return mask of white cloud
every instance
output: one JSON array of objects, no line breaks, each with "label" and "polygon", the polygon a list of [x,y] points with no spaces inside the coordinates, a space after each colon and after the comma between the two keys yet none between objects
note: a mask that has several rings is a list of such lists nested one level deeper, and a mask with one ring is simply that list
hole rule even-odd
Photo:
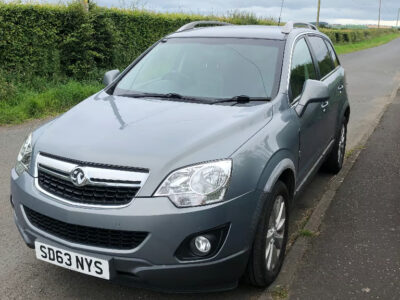
[{"label": "white cloud", "polygon": [[[163,12],[185,12],[203,14],[225,14],[230,11],[237,10],[248,11],[254,13],[258,16],[267,18],[271,17],[278,19],[280,10],[281,0],[94,0],[98,5],[112,7],[130,7],[135,4],[148,9]],[[350,24],[377,24],[379,0],[321,0],[321,9],[320,20],[337,23]],[[284,0],[284,5],[282,15],[282,21],[294,20],[299,21],[313,21],[316,19],[317,7],[317,0]],[[381,18],[382,24],[389,25],[395,25],[397,16],[397,11],[400,6],[400,0],[382,0]],[[55,3],[69,1],[67,0],[34,0],[34,1]],[[32,0],[21,0],[27,2],[32,2]]]},{"label": "white cloud", "polygon": [[[328,22],[332,24],[347,24],[366,25],[364,24],[371,25],[377,25],[378,21],[377,20],[359,19],[347,19],[339,18],[337,19],[327,19]],[[380,24],[386,26],[396,26],[396,21],[389,21],[381,20]]]}]

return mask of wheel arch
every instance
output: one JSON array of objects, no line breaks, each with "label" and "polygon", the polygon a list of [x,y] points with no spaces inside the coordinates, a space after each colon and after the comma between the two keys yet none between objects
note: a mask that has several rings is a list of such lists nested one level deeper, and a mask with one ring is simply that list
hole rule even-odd
[{"label": "wheel arch", "polygon": [[348,104],[345,108],[344,114],[342,115],[346,118],[346,122],[348,123],[350,118],[350,111],[351,113],[350,108],[350,107]]},{"label": "wheel arch", "polygon": [[284,170],[278,178],[277,181],[281,181],[285,184],[288,189],[291,201],[292,200],[294,199],[295,188],[295,184],[296,182],[294,170],[290,168],[288,168]]},{"label": "wheel arch", "polygon": [[280,180],[284,182],[287,186],[291,198],[288,202],[290,208],[294,198],[294,192],[296,188],[296,161],[292,153],[287,149],[282,149],[274,154],[269,160],[264,169],[259,181],[258,186],[259,191],[261,192],[258,201],[257,206],[254,212],[250,234],[251,237],[250,241],[253,241],[257,226],[261,216],[262,209],[266,203],[268,196],[272,191],[277,181]]},{"label": "wheel arch", "polygon": [[296,185],[296,169],[295,164],[291,158],[285,157],[277,162],[274,166],[269,174],[268,178],[263,188],[263,192],[267,193],[271,192],[275,184],[278,180],[282,181],[287,187],[289,191],[291,199],[295,198],[294,197],[294,193]]}]

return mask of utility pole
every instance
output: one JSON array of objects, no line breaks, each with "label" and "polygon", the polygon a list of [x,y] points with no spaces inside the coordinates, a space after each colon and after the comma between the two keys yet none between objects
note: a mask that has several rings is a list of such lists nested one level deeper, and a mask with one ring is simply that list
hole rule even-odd
[{"label": "utility pole", "polygon": [[318,7],[317,14],[316,27],[319,27],[320,10],[321,0],[318,0]]},{"label": "utility pole", "polygon": [[396,24],[396,27],[398,27],[399,18],[400,12],[400,8],[398,8],[398,12]]},{"label": "utility pole", "polygon": [[89,0],[84,0],[83,3],[84,8],[86,12],[89,12]]},{"label": "utility pole", "polygon": [[378,23],[378,28],[380,28],[380,24],[381,10],[381,1],[383,0],[379,0],[379,8]]},{"label": "utility pole", "polygon": [[284,1],[285,0],[282,0],[281,3],[280,16],[279,14],[278,27],[280,25],[282,12]]}]

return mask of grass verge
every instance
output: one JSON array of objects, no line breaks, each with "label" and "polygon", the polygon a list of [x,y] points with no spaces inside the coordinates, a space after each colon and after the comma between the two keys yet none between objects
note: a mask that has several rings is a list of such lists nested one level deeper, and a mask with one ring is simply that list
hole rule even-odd
[{"label": "grass verge", "polygon": [[276,300],[280,300],[287,299],[289,295],[289,292],[287,288],[280,286],[278,286],[272,290],[271,293],[273,299]]},{"label": "grass verge", "polygon": [[313,237],[317,235],[317,234],[309,230],[303,229],[301,231],[300,229],[299,235],[305,237]]},{"label": "grass verge", "polygon": [[101,84],[95,81],[84,82],[80,82],[73,80],[69,80],[62,82],[47,82],[43,85],[39,86],[35,86],[23,84],[18,84],[10,88],[10,92],[0,98],[0,125],[21,123],[27,120],[41,118],[62,113],[89,96],[104,88]]},{"label": "grass verge", "polygon": [[362,50],[382,45],[400,37],[400,33],[392,33],[390,34],[381,36],[360,42],[356,43],[346,44],[337,44],[336,43],[335,48],[338,54],[344,54]]}]

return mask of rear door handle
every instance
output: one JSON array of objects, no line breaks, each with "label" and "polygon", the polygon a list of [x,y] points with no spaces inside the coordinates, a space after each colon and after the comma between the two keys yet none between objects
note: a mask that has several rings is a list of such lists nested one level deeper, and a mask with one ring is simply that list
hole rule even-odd
[{"label": "rear door handle", "polygon": [[321,104],[321,108],[325,108],[330,104],[328,103],[330,102],[326,101]]}]

